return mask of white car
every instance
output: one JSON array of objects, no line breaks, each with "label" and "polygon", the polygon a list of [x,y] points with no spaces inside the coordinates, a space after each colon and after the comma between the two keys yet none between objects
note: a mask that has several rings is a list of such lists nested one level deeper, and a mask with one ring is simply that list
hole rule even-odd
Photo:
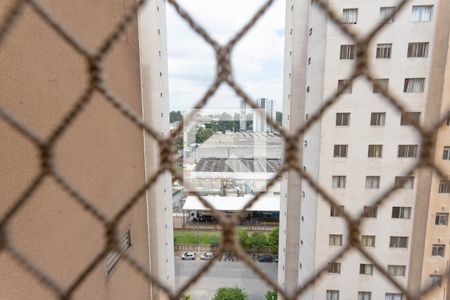
[{"label": "white car", "polygon": [[185,252],[181,257],[182,260],[195,260],[196,258],[196,253],[194,252]]},{"label": "white car", "polygon": [[203,253],[200,257],[201,260],[208,260],[212,259],[213,255],[211,252],[207,252]]}]

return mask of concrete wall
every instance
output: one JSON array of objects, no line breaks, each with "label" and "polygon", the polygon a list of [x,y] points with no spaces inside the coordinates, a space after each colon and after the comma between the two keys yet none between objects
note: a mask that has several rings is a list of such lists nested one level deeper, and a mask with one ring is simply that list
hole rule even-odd
[{"label": "concrete wall", "polygon": [[[27,6],[0,49],[0,106],[41,137],[46,139],[82,94],[88,83],[87,65],[82,57],[52,31],[36,13]],[[98,208],[110,217],[114,215],[145,181],[144,154],[144,141],[142,131],[125,118],[100,95],[96,93],[91,101],[58,142],[54,150],[56,166],[72,185],[76,188]],[[103,225],[98,222],[52,180],[48,177],[9,224],[8,229],[10,242],[39,268],[66,289],[78,275],[102,249],[105,241]],[[106,36],[111,33],[135,0],[62,1],[43,0],[42,4],[54,17],[84,45],[92,49],[98,48]],[[6,212],[39,171],[39,155],[37,149],[0,119],[0,167],[3,177],[0,181],[0,216]],[[104,62],[105,78],[113,93],[120,97],[137,115],[142,115],[141,86],[138,31],[137,22],[132,22]],[[75,292],[75,299],[150,299],[151,286],[121,259],[110,276],[106,276],[103,260]],[[15,263],[7,253],[0,253],[0,299],[50,299],[52,294]],[[145,194],[120,222],[119,235],[130,229],[132,247],[127,251],[147,270],[151,272],[149,258],[149,243],[153,233],[148,230],[149,215]],[[0,2],[0,20],[13,1]],[[156,266],[152,258],[152,269]]]}]

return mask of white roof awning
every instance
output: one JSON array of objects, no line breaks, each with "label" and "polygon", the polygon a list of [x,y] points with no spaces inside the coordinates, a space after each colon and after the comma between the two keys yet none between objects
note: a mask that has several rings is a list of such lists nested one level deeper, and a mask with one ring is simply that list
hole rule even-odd
[{"label": "white roof awning", "polygon": [[[246,195],[242,197],[230,196],[223,197],[221,196],[204,196],[205,199],[216,209],[220,211],[238,211],[242,209],[253,197],[252,195]],[[280,197],[275,196],[271,195],[263,195],[248,211],[280,211]],[[200,201],[196,196],[188,196],[183,206],[183,210],[208,210]]]}]

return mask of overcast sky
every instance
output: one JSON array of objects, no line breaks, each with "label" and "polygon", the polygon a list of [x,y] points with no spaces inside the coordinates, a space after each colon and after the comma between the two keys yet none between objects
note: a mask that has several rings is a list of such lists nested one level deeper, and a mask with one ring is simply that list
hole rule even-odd
[{"label": "overcast sky", "polygon": [[[232,59],[234,76],[244,90],[254,99],[261,97],[275,99],[274,105],[276,110],[281,111],[282,100],[285,0],[278,0],[238,44],[234,50]],[[187,25],[176,13],[169,3],[167,9],[168,51],[170,110],[186,110],[193,107],[214,80],[215,68],[215,59],[213,51],[210,46]],[[246,22],[265,1],[257,0],[180,0],[179,2],[200,25],[204,26],[208,33],[221,44],[225,44]],[[211,99],[207,108],[225,110],[239,107],[239,99],[230,88],[223,85]]]}]

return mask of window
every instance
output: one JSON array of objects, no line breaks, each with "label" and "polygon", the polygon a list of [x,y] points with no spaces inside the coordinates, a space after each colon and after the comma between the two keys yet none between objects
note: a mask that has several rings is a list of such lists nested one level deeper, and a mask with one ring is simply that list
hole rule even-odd
[{"label": "window", "polygon": [[370,125],[373,126],[385,126],[386,113],[382,112],[377,112],[375,113],[371,113]]},{"label": "window", "polygon": [[412,176],[398,176],[396,177],[395,178],[395,186],[396,188],[409,189],[413,189],[414,187],[414,177]]},{"label": "window", "polygon": [[398,207],[394,206],[393,208],[392,206],[392,218],[395,219],[410,219],[411,215],[411,207]]},{"label": "window", "polygon": [[383,90],[388,91],[389,81],[389,79],[375,79],[375,81],[378,85],[373,84],[373,93],[380,93],[381,91],[381,89],[377,86],[380,86]]},{"label": "window", "polygon": [[329,245],[332,246],[342,246],[342,235],[340,234],[330,234],[329,237]]},{"label": "window", "polygon": [[341,45],[340,50],[340,59],[355,59],[356,47],[355,45]]},{"label": "window", "polygon": [[371,292],[363,291],[359,291],[358,294],[358,300],[371,300]]},{"label": "window", "polygon": [[358,14],[358,9],[354,8],[350,9],[343,9],[343,23],[346,24],[357,24]]},{"label": "window", "polygon": [[332,187],[335,188],[345,188],[346,186],[346,176],[333,176],[332,179]]},{"label": "window", "polygon": [[373,275],[373,264],[360,264],[360,268],[359,273],[363,275]]},{"label": "window", "polygon": [[435,221],[435,225],[443,225],[447,226],[448,224],[448,220],[449,214],[447,213],[436,213]]},{"label": "window", "polygon": [[430,275],[429,278],[429,282],[430,286],[432,286],[436,285],[440,287],[441,285],[442,280],[442,276],[440,275]]},{"label": "window", "polygon": [[441,193],[445,193],[450,194],[450,180],[441,180],[439,186],[439,191],[437,192]]},{"label": "window", "polygon": [[429,42],[416,42],[414,43],[410,43],[408,44],[407,57],[427,57],[428,55]]},{"label": "window", "polygon": [[[330,209],[330,216],[333,217],[340,217],[342,216],[340,211],[344,210],[344,206],[340,206],[336,207],[335,206],[331,206]],[[336,209],[339,208],[340,210]]]},{"label": "window", "polygon": [[447,126],[450,126],[450,111],[448,114],[447,123],[446,121]]},{"label": "window", "polygon": [[389,275],[394,276],[405,276],[406,270],[406,266],[404,265],[388,265],[387,267],[387,271]]},{"label": "window", "polygon": [[377,44],[376,53],[376,58],[379,59],[390,59],[391,57],[392,48],[392,44],[388,43],[384,43],[380,44]]},{"label": "window", "polygon": [[385,296],[385,300],[404,300],[403,294],[399,293],[386,293]]},{"label": "window", "polygon": [[340,274],[341,270],[341,263],[331,262],[333,263],[328,263],[328,273],[339,274]]},{"label": "window", "polygon": [[[389,18],[390,15],[394,13],[395,9],[395,7],[380,7],[380,17],[383,19]],[[394,17],[393,17],[389,19],[389,22],[393,22],[394,21]]]},{"label": "window", "polygon": [[383,146],[381,145],[369,145],[368,148],[368,157],[379,158],[383,157],[382,156],[382,150]]},{"label": "window", "polygon": [[334,157],[347,157],[347,153],[348,145],[334,145]]},{"label": "window", "polygon": [[404,92],[407,93],[422,93],[424,92],[425,78],[406,78],[404,82]]},{"label": "window", "polygon": [[[113,271],[115,266],[116,266],[122,255],[118,252],[113,250],[106,254],[104,261],[105,265],[105,270],[107,274],[108,275]],[[124,251],[125,251],[131,247],[131,237],[129,229],[128,231],[124,233],[118,242],[119,242],[119,246],[123,252]]]},{"label": "window", "polygon": [[350,117],[350,113],[336,113],[336,126],[349,126]]},{"label": "window", "polygon": [[443,160],[450,160],[450,146],[444,146],[443,156]]},{"label": "window", "polygon": [[363,211],[363,217],[366,218],[377,218],[377,206],[364,206]]},{"label": "window", "polygon": [[419,6],[413,6],[412,8],[412,12],[411,21],[414,22],[426,22],[431,21],[432,13],[432,5],[423,5]]},{"label": "window", "polygon": [[398,157],[414,158],[418,156],[417,155],[418,145],[398,145]]},{"label": "window", "polygon": [[408,244],[408,237],[395,236],[391,236],[390,239],[389,247],[394,248],[407,248]]},{"label": "window", "polygon": [[445,245],[443,244],[433,244],[432,249],[432,256],[439,256],[444,257],[445,251]]},{"label": "window", "polygon": [[352,92],[352,82],[351,82],[348,80],[338,80],[338,90],[340,90],[344,88],[344,86],[348,86],[343,91],[344,94],[351,94]]},{"label": "window", "polygon": [[365,187],[368,189],[379,189],[380,185],[380,176],[366,176],[366,182]]},{"label": "window", "polygon": [[375,247],[375,236],[373,235],[362,235],[361,241],[361,245],[364,247]]},{"label": "window", "polygon": [[327,290],[326,299],[327,300],[339,300],[339,291],[337,290]]},{"label": "window", "polygon": [[419,112],[404,112],[401,114],[401,118],[400,125],[412,125],[413,120],[414,121],[418,123],[420,123],[420,119],[421,113]]}]

